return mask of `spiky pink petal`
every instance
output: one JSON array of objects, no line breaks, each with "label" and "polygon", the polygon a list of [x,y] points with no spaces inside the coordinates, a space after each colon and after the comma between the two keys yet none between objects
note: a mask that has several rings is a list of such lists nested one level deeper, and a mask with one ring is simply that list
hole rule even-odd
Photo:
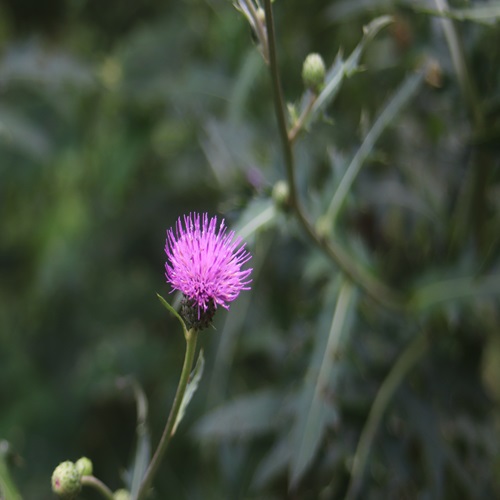
[{"label": "spiky pink petal", "polygon": [[228,309],[229,303],[236,299],[241,291],[249,289],[251,269],[242,270],[241,267],[251,259],[250,253],[245,249],[245,245],[239,237],[235,237],[234,231],[228,232],[223,218],[217,229],[217,217],[212,217],[209,221],[208,214],[192,213],[176,220],[175,231],[171,228],[167,232],[165,251],[168,259],[165,265],[167,281],[171,284],[173,290],[179,290],[189,299],[198,305],[198,310],[206,311],[212,302],[215,307],[219,305]]}]

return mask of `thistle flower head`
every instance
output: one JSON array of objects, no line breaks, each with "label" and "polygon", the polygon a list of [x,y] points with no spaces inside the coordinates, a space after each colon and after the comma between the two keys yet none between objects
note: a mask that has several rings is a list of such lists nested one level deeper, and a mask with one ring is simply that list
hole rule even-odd
[{"label": "thistle flower head", "polygon": [[175,229],[168,229],[165,250],[168,259],[165,265],[167,281],[171,284],[173,290],[179,290],[184,294],[188,307],[197,311],[195,318],[184,313],[184,319],[190,323],[189,327],[205,327],[210,321],[217,307],[229,308],[229,303],[236,299],[241,291],[249,289],[251,269],[241,270],[242,266],[252,258],[240,238],[235,236],[234,231],[228,232],[223,218],[218,226],[217,217],[208,218],[208,214],[201,214],[192,213],[177,220]]}]

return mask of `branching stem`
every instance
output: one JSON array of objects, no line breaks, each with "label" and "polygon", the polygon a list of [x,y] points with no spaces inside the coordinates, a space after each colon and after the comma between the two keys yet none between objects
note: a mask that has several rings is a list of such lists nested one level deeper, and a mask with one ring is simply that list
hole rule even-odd
[{"label": "branching stem", "polygon": [[318,233],[307,217],[299,199],[297,187],[292,142],[289,137],[285,114],[285,108],[277,61],[274,24],[271,4],[271,0],[264,0],[269,56],[269,66],[272,82],[275,111],[282,148],[290,194],[290,203],[298,221],[310,239],[330,258],[339,266],[350,279],[361,287],[377,302],[389,308],[399,310],[404,309],[404,301],[400,294],[371,274],[354,260],[350,256],[339,244],[333,241],[328,241],[325,237]]}]

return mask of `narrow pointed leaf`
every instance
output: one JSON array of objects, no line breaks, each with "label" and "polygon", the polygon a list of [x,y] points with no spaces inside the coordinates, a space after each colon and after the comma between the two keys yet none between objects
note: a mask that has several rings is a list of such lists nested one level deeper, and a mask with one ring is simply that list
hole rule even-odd
[{"label": "narrow pointed leaf", "polygon": [[349,57],[345,62],[340,54],[336,59],[333,65],[327,73],[326,78],[326,83],[324,88],[316,100],[313,106],[307,121],[308,124],[322,112],[323,112],[336,96],[345,77],[349,77],[355,72],[360,70],[360,59],[363,52],[368,43],[377,35],[379,31],[392,22],[391,16],[383,16],[375,19],[364,28],[364,34],[362,39]]},{"label": "narrow pointed leaf", "polygon": [[424,79],[424,71],[423,69],[408,76],[397,90],[389,99],[383,108],[348,167],[333,197],[328,210],[328,224],[333,225],[337,215],[365,161],[372,151],[375,144],[385,129],[393,122],[395,117],[401,110],[412,98],[416,93]]},{"label": "narrow pointed leaf", "polygon": [[157,294],[157,296],[164,307],[172,314],[178,319],[183,329],[184,334],[186,337],[187,332],[187,328],[182,318],[176,310],[159,294]]},{"label": "narrow pointed leaf", "polygon": [[290,484],[292,488],[296,486],[316,455],[328,423],[335,418],[334,407],[326,401],[325,394],[330,390],[333,371],[337,362],[337,354],[343,342],[347,328],[346,324],[350,315],[354,296],[354,286],[347,281],[341,286],[327,338],[319,332],[318,340],[299,401],[299,412],[292,433],[293,451],[290,466]]},{"label": "narrow pointed leaf", "polygon": [[491,2],[482,4],[467,8],[437,9],[430,8],[416,3],[410,6],[416,11],[425,14],[453,19],[459,21],[469,21],[476,22],[487,25],[493,25],[499,22],[500,18],[500,4],[497,2]]},{"label": "narrow pointed leaf", "polygon": [[138,383],[133,379],[127,379],[126,382],[132,389],[136,400],[137,414],[136,441],[136,449],[132,464],[126,476],[126,483],[130,490],[132,498],[136,498],[138,492],[143,478],[150,461],[151,455],[151,437],[147,423],[148,409],[148,402],[144,392]]}]

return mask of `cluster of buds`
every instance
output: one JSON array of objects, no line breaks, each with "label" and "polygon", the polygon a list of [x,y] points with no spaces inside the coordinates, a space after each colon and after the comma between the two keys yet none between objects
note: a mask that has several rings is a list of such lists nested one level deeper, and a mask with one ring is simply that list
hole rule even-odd
[{"label": "cluster of buds", "polygon": [[65,461],[59,464],[55,469],[52,475],[52,488],[53,492],[64,498],[71,498],[76,496],[80,492],[82,485],[82,477],[86,475],[91,475],[93,467],[91,461],[85,457],[81,457],[76,463],[69,461]]},{"label": "cluster of buds", "polygon": [[[67,500],[74,499],[82,489],[82,486],[85,482],[84,477],[92,476],[93,470],[93,465],[90,459],[83,457],[75,462],[69,461],[65,461],[59,464],[55,469],[52,475],[52,490],[59,496]],[[113,494],[114,500],[130,500],[130,493],[124,489],[119,489]],[[88,479],[97,480],[89,477]]]}]

